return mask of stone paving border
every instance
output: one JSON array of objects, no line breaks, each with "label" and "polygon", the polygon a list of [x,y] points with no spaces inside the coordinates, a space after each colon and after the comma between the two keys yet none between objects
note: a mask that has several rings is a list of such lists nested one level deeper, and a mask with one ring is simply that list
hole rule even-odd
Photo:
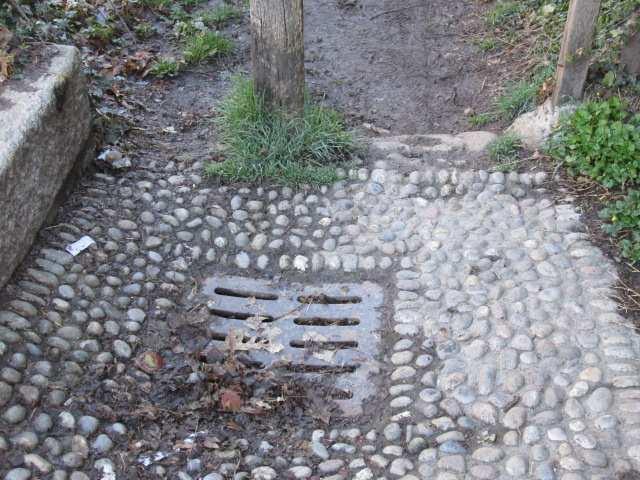
[{"label": "stone paving border", "polygon": [[[192,287],[190,271],[231,272],[256,275],[292,272],[384,272],[397,286],[392,326],[386,358],[388,402],[374,420],[346,428],[311,431],[308,445],[288,458],[272,455],[268,439],[238,439],[235,445],[219,452],[215,471],[205,470],[200,458],[194,457],[170,470],[150,453],[140,457],[150,477],[262,479],[284,478],[441,480],[534,478],[539,479],[612,479],[637,470],[640,462],[640,376],[638,370],[640,340],[612,300],[615,268],[583,233],[579,217],[571,204],[556,204],[544,196],[545,174],[492,173],[469,169],[459,146],[417,136],[380,140],[371,147],[371,167],[344,172],[349,179],[317,189],[209,187],[196,173],[132,172],[120,178],[97,174],[74,199],[77,206],[28,260],[5,291],[0,313],[0,390],[1,422],[0,452],[11,459],[10,469],[2,472],[7,480],[24,480],[33,473],[57,479],[115,478],[112,473],[120,467],[114,454],[129,434],[124,423],[95,417],[74,400],[74,388],[91,369],[113,364],[113,371],[145,379],[131,361],[145,333],[148,318],[160,318],[184,306],[184,296]],[[96,239],[97,247],[74,258],[62,251],[63,246],[86,234]],[[108,377],[102,381],[106,389],[120,389],[122,384]]]}]

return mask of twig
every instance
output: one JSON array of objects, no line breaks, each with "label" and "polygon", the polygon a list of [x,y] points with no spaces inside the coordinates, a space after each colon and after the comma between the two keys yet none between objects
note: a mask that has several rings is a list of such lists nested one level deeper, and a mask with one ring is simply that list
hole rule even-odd
[{"label": "twig", "polygon": [[17,3],[17,0],[9,0],[9,2],[22,18],[29,23],[31,23],[31,19],[27,16],[21,5]]},{"label": "twig", "polygon": [[370,17],[370,20],[373,20],[381,16],[406,10],[416,8],[423,7],[427,6],[423,4],[414,4],[416,5],[412,5],[385,11],[382,12]]},{"label": "twig", "polygon": [[133,34],[132,33],[126,21],[119,11],[116,7],[111,0],[107,0],[110,6],[123,24],[125,28],[129,34]]}]

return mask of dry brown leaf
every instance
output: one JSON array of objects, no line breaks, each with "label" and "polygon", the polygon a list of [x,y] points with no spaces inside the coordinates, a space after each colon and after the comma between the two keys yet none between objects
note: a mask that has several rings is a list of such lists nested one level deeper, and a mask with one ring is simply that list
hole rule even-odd
[{"label": "dry brown leaf", "polygon": [[154,373],[163,368],[164,364],[163,358],[156,352],[150,351],[146,351],[137,357],[135,362],[137,367],[147,373]]},{"label": "dry brown leaf", "polygon": [[0,25],[0,83],[5,82],[9,77],[11,73],[14,61],[14,55],[8,52],[9,44],[13,37],[13,33],[6,27]]},{"label": "dry brown leaf", "polygon": [[242,398],[238,392],[234,390],[228,389],[224,389],[220,395],[220,399],[221,409],[225,411],[237,412],[241,409],[243,402]]},{"label": "dry brown leaf", "polygon": [[5,52],[0,52],[0,83],[5,82],[9,77],[11,73],[13,62],[13,56],[3,53]]}]

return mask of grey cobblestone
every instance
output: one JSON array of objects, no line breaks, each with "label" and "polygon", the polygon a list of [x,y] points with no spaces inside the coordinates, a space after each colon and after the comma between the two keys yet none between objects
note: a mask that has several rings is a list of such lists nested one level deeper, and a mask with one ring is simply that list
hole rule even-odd
[{"label": "grey cobblestone", "polygon": [[[215,187],[206,183],[191,170],[181,174],[132,172],[121,178],[98,174],[88,181],[81,203],[32,255],[3,294],[0,313],[0,451],[13,449],[11,466],[0,465],[0,473],[9,480],[43,476],[81,480],[99,473],[104,480],[122,463],[115,453],[130,433],[121,418],[108,420],[77,401],[75,394],[84,376],[99,372],[103,388],[119,389],[109,372],[132,373],[142,382],[150,378],[133,365],[150,320],[186,308],[180,296],[192,287],[192,273],[201,268],[243,270],[247,275],[278,274],[380,275],[396,284],[388,335],[394,337],[385,355],[387,376],[377,398],[384,403],[366,423],[314,432],[293,460],[267,450],[244,448],[240,464],[235,451],[222,452],[214,472],[202,458],[191,458],[169,472],[177,478],[278,478],[445,479],[538,478],[542,479],[613,478],[640,468],[640,411],[639,338],[619,314],[612,293],[615,268],[582,232],[574,206],[557,204],[544,196],[545,173],[507,174],[473,170],[437,154],[416,161],[404,155],[415,148],[408,139],[393,151],[372,146],[372,167],[352,171],[348,181],[316,189]],[[96,245],[76,258],[63,251],[65,245],[86,234],[96,239]],[[145,467],[150,474],[168,476],[168,464]]]}]

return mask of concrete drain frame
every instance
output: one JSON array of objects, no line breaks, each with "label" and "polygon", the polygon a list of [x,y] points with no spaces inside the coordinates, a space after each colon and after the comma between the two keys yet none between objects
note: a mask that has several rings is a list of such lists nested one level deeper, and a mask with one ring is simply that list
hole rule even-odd
[{"label": "concrete drain frame", "polygon": [[363,402],[375,393],[375,387],[369,377],[380,370],[376,358],[380,348],[381,308],[384,299],[382,287],[370,282],[337,284],[308,285],[232,276],[216,276],[206,279],[202,292],[207,301],[207,308],[210,315],[209,332],[212,347],[222,350],[232,347],[247,354],[253,367],[298,374],[316,380],[330,377],[335,388],[333,399],[339,406],[346,417],[363,414]]}]

